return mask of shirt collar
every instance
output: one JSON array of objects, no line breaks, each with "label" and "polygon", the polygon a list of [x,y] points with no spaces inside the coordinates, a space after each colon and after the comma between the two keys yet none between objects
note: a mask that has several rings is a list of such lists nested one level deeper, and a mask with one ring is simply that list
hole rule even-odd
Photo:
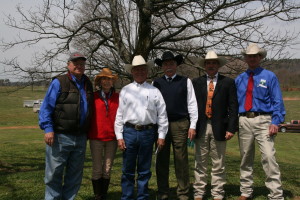
[{"label": "shirt collar", "polygon": [[80,84],[84,82],[85,78],[83,75],[80,80],[76,78],[73,74],[71,74],[72,80],[75,82]]},{"label": "shirt collar", "polygon": [[246,72],[249,76],[250,72],[253,72],[254,74],[258,74],[264,69],[262,67],[258,67],[256,68],[253,70],[252,70],[248,68],[246,71]]},{"label": "shirt collar", "polygon": [[[171,77],[172,79],[173,80],[176,76],[178,74],[175,74]],[[169,77],[165,75],[165,78],[168,79]]]},{"label": "shirt collar", "polygon": [[147,85],[146,84],[146,81],[141,84],[140,84],[135,81],[131,82],[136,86],[138,87],[143,86]]},{"label": "shirt collar", "polygon": [[[213,79],[212,80],[217,80],[218,78],[218,71],[214,76],[216,77]],[[206,72],[206,76],[208,80],[211,80],[211,79]]]}]

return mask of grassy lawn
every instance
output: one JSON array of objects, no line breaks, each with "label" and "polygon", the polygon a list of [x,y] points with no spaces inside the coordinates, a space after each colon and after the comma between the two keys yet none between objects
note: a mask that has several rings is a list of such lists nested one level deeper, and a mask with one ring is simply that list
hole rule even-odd
[{"label": "grassy lawn", "polygon": [[20,90],[18,90],[12,87],[0,87],[0,108],[1,112],[0,119],[0,127],[7,126],[19,126],[38,125],[37,119],[37,114],[33,112],[32,108],[23,108],[23,100],[32,100],[41,99],[44,97],[46,90],[42,87],[36,87],[32,93],[31,88],[27,88]]},{"label": "grassy lawn", "polygon": [[[1,111],[0,120],[0,200],[30,200],[43,199],[44,195],[44,185],[43,181],[44,173],[44,165],[45,145],[43,141],[43,134],[41,130],[37,129],[1,129],[1,127],[18,126],[37,125],[37,115],[29,108],[22,108],[22,102],[26,99],[38,99],[44,96],[45,90],[38,88],[33,93],[29,89],[21,90],[15,93],[6,93],[3,88],[0,88],[0,107]],[[276,145],[277,159],[281,170],[284,193],[285,199],[292,199],[300,196],[300,133],[279,133],[276,139]],[[239,190],[239,167],[240,161],[237,137],[236,136],[228,143],[227,150],[227,174],[226,197],[228,200],[235,199],[240,195]],[[264,185],[265,176],[260,163],[260,153],[256,148],[256,158],[254,169],[254,199],[266,199],[268,191]],[[91,158],[89,148],[87,148],[86,159],[84,171],[84,175],[81,188],[76,200],[87,200],[93,198],[91,180]],[[121,193],[120,181],[121,173],[121,164],[122,160],[120,151],[118,151],[114,164],[108,199],[113,200],[120,199]],[[286,121],[293,119],[300,119],[299,113],[300,101],[285,101],[285,104],[287,112]],[[156,182],[156,177],[153,161],[152,177],[149,183],[150,195],[150,199],[154,200],[157,187]],[[176,181],[173,164],[170,165],[170,183],[172,196],[170,199],[175,199],[176,189]],[[194,164],[193,159],[194,154],[192,149],[189,149],[190,179],[192,185],[193,179],[193,168]],[[300,91],[297,95],[293,93],[293,97],[300,97]],[[209,194],[206,199],[212,199]],[[283,93],[287,97],[289,93]],[[192,189],[191,191],[191,200],[192,198]],[[210,188],[208,187],[208,195]]]},{"label": "grassy lawn", "polygon": [[[37,129],[25,129],[17,130],[0,130],[0,145],[1,149],[0,154],[0,200],[6,200],[17,199],[21,200],[25,199],[28,200],[43,199],[44,189],[43,179],[44,175],[44,151],[45,145],[43,141],[43,135],[41,131]],[[286,199],[291,199],[296,196],[300,196],[300,188],[299,184],[300,178],[300,148],[298,144],[300,143],[300,133],[286,133],[277,135],[276,147],[277,151],[277,159],[281,169],[284,192]],[[227,186],[226,184],[227,199],[236,199],[239,194],[239,162],[240,164],[237,136],[228,143],[227,154]],[[92,199],[91,172],[91,158],[89,148],[87,148],[87,153],[84,171],[84,176],[81,188],[76,199]],[[257,150],[255,166],[254,181],[254,195],[255,199],[263,199],[267,196],[268,192],[264,185],[264,173],[260,164],[260,156]],[[111,183],[109,191],[109,199],[114,200],[120,199],[121,191],[120,183],[121,169],[121,153],[118,151],[113,170]],[[155,199],[156,183],[156,177],[154,168],[152,168],[153,175],[149,183],[151,199]],[[174,167],[172,163],[170,175],[170,180],[171,192],[174,197],[170,199],[175,199],[176,181],[174,174]],[[191,184],[193,181],[193,152],[190,148],[190,176]],[[209,200],[212,196],[207,196]]]}]

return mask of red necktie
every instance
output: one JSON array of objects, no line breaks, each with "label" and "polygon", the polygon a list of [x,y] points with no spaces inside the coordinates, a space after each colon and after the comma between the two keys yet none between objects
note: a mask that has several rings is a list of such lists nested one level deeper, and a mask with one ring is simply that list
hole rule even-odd
[{"label": "red necktie", "polygon": [[252,72],[250,72],[250,76],[249,76],[247,88],[245,102],[244,107],[246,111],[248,111],[252,108],[252,104],[253,88],[254,82],[253,77],[254,73]]}]

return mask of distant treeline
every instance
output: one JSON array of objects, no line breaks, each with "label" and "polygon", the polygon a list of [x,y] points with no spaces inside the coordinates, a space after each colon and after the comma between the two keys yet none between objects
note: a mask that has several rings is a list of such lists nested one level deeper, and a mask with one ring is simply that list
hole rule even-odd
[{"label": "distant treeline", "polygon": [[[300,59],[283,59],[281,60],[265,60],[262,65],[266,68],[274,72],[277,76],[279,80],[282,89],[291,91],[300,90]],[[50,82],[50,80],[28,81],[24,81],[12,82],[8,79],[0,79],[0,86],[18,86],[22,87],[31,86],[47,86]],[[187,76],[192,79],[199,76],[205,72],[200,72],[193,67],[184,65],[178,69],[178,73]],[[228,75],[234,78],[241,72],[245,70],[246,66],[244,62],[239,62],[232,65],[232,69],[241,68],[236,74],[232,73],[230,69],[225,67],[220,71],[227,75]],[[120,88],[125,84],[129,81],[123,82],[118,83]],[[90,78],[93,80],[93,77]]]},{"label": "distant treeline", "polygon": [[269,61],[267,62],[271,62],[266,68],[274,72],[277,76],[279,80],[281,87],[285,90],[300,90],[300,59],[286,59],[284,60],[273,61]]}]

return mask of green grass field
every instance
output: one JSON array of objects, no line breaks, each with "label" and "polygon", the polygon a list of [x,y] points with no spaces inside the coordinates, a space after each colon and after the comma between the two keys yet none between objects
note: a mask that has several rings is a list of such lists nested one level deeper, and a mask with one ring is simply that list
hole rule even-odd
[{"label": "green grass field", "polygon": [[[3,129],[4,127],[17,126],[32,126],[37,125],[37,114],[32,112],[32,108],[22,108],[22,102],[26,99],[38,99],[44,96],[45,90],[38,88],[33,92],[28,89],[24,89],[14,93],[8,93],[4,91],[8,88],[0,88],[0,107],[1,111],[0,122],[0,200],[32,200],[43,199],[44,191],[44,185],[43,181],[44,173],[44,163],[45,145],[43,141],[43,132],[38,129],[26,129],[21,127],[12,129]],[[300,199],[300,133],[279,133],[276,139],[277,160],[281,169],[285,199]],[[240,162],[237,136],[228,142],[227,151],[227,173],[226,198],[230,200],[235,199],[240,195],[239,190],[239,166]],[[254,176],[254,199],[266,199],[268,191],[264,185],[264,180],[265,176],[260,163],[260,154],[257,149]],[[108,199],[113,200],[120,199],[121,193],[120,181],[122,160],[120,151],[118,151],[114,164]],[[91,158],[89,148],[87,148],[86,160],[82,185],[76,200],[85,200],[92,199],[91,170]],[[299,111],[300,101],[285,101],[287,113],[286,121],[293,119],[300,119]],[[175,199],[176,187],[176,182],[173,163],[170,167],[170,178],[171,194],[173,195],[170,199]],[[156,178],[155,171],[152,167],[152,177],[149,183],[150,195],[151,200],[155,200],[156,184]],[[191,185],[194,179],[193,176],[193,150],[189,148],[190,176]],[[294,98],[300,98],[300,92],[292,94]],[[290,93],[285,92],[283,96],[288,97]],[[208,194],[207,199],[211,199],[208,186]],[[191,200],[192,198],[192,184],[191,186]]]}]

